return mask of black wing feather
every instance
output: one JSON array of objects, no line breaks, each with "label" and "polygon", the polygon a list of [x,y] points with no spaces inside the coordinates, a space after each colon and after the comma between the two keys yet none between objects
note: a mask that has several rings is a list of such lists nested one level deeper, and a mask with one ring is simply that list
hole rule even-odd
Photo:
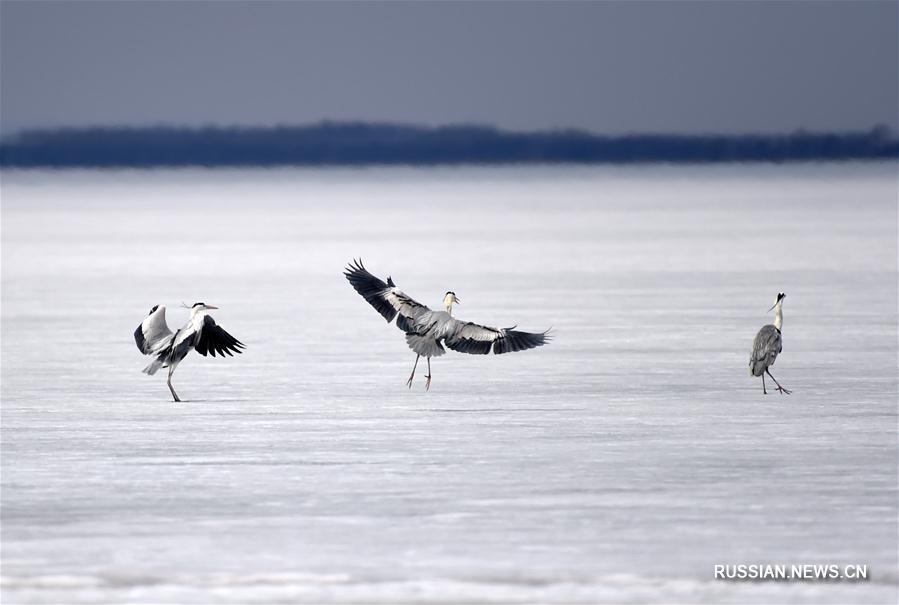
[{"label": "black wing feather", "polygon": [[500,330],[471,322],[466,322],[458,328],[451,330],[452,335],[444,340],[445,344],[451,349],[462,353],[483,355],[489,353],[494,342],[500,335]]},{"label": "black wing feather", "polygon": [[356,291],[390,323],[399,312],[384,298],[384,293],[390,286],[382,280],[376,277],[367,271],[360,260],[355,260],[348,265],[344,275]]},{"label": "black wing feather", "polygon": [[412,318],[406,316],[399,313],[396,319],[396,324],[399,329],[406,333],[411,333],[415,332]]},{"label": "black wing feather", "polygon": [[459,338],[451,342],[445,341],[448,347],[458,352],[472,354],[479,354],[484,355],[489,354],[494,341],[486,340],[481,340],[466,338]]},{"label": "black wing feather", "polygon": [[500,354],[521,351],[541,346],[547,343],[551,338],[549,331],[540,333],[532,333],[508,329],[502,331],[502,335],[493,342],[493,349],[495,354]]},{"label": "black wing feather", "polygon": [[135,342],[138,348],[141,352],[145,354],[149,354],[150,352],[143,334],[142,325],[138,325],[134,333]]},{"label": "black wing feather", "polygon": [[204,319],[204,324],[200,334],[200,337],[194,345],[197,352],[204,356],[208,354],[215,357],[217,353],[223,357],[226,355],[233,356],[233,353],[242,353],[241,348],[245,348],[245,345],[216,324],[212,316],[206,315]]}]

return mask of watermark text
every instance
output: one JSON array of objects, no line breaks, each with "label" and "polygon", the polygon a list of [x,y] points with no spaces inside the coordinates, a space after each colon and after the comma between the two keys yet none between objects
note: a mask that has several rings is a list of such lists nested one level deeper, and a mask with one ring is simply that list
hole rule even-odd
[{"label": "watermark text", "polygon": [[714,564],[714,578],[718,580],[745,581],[868,581],[868,576],[867,564],[851,564],[847,565],[829,564]]}]

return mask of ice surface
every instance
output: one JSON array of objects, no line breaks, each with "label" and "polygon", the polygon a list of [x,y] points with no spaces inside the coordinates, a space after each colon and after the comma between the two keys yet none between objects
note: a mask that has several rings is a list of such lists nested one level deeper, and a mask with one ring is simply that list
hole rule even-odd
[{"label": "ice surface", "polygon": [[[185,602],[695,602],[896,603],[897,591],[897,212],[895,164],[705,167],[63,172],[4,172],[2,182],[2,603]],[[411,391],[404,386],[414,358],[396,327],[387,325],[346,283],[341,268],[358,255],[376,273],[432,307],[451,289],[463,300],[455,315],[490,325],[556,330],[550,347],[488,358],[451,353],[433,362],[433,388],[426,394],[422,366]],[[216,321],[249,346],[244,356],[222,360],[189,355],[173,379],[184,404],[171,403],[163,375],[147,377],[131,333],[153,304],[167,304],[170,326],[187,320],[179,301],[217,304]],[[715,563],[867,563],[871,580],[860,583],[725,583],[712,578]],[[778,291],[785,291],[783,353],[771,371],[794,395],[763,394],[747,368],[750,345]]]}]

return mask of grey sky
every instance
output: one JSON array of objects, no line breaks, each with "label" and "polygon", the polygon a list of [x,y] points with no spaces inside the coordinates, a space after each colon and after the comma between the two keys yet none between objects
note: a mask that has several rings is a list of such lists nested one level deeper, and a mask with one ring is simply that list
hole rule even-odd
[{"label": "grey sky", "polygon": [[24,127],[105,124],[269,124],[355,119],[435,124],[475,122],[515,129],[575,127],[601,132],[733,132],[869,128],[879,122],[897,129],[897,36],[898,2],[714,3],[466,3],[134,2],[1,2],[0,11],[2,79],[0,117],[6,134]]}]

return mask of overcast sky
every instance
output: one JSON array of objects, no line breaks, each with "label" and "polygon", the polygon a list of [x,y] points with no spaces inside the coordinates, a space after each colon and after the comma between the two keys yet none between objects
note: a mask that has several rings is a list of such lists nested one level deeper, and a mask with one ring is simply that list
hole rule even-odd
[{"label": "overcast sky", "polygon": [[350,119],[435,124],[471,122],[518,130],[575,127],[602,133],[643,132],[749,132],[866,129],[880,122],[897,129],[897,36],[898,2],[834,2],[506,3],[94,2],[22,2],[3,0],[0,4],[1,119],[6,135],[24,127],[106,124],[264,125]]}]

